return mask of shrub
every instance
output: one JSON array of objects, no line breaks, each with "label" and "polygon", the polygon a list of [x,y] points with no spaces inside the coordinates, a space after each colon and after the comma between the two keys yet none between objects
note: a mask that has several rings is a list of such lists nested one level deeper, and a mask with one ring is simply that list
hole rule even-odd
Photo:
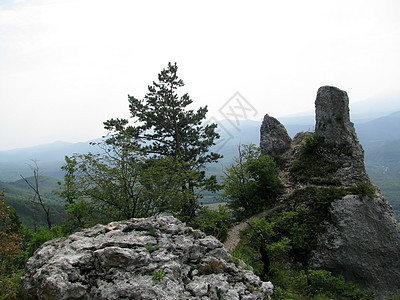
[{"label": "shrub", "polygon": [[222,242],[226,240],[228,233],[230,227],[232,222],[231,217],[228,212],[226,207],[220,205],[217,211],[210,209],[206,207],[201,207],[199,211],[197,216],[189,223],[189,225],[204,232],[209,235],[212,235],[218,239]]},{"label": "shrub", "polygon": [[156,281],[160,281],[164,279],[165,277],[165,271],[163,269],[159,269],[159,270],[154,271],[152,275],[152,278],[154,282]]},{"label": "shrub", "polygon": [[51,230],[48,229],[44,227],[39,227],[36,232],[33,232],[25,231],[25,235],[29,235],[30,236],[25,236],[26,244],[26,252],[28,256],[28,257],[32,256],[37,249],[44,243],[47,241],[57,238],[61,237],[64,235],[62,231],[62,227],[58,225],[54,225]]},{"label": "shrub", "polygon": [[372,293],[362,292],[358,290],[358,286],[350,282],[346,282],[342,276],[333,276],[330,271],[324,270],[310,270],[309,272],[308,279],[310,283],[307,289],[307,293],[313,296],[317,294],[322,295],[330,297],[326,299],[359,299],[361,300],[374,299],[374,295]]},{"label": "shrub", "polygon": [[[314,133],[309,133],[302,144],[297,158],[292,165],[291,172],[301,181],[319,184],[321,183],[331,185],[338,185],[338,180],[326,178],[331,174],[332,174],[342,167],[344,157],[350,157],[352,153],[351,147],[344,145],[329,144],[321,137]],[[323,181],[318,177],[324,177]]]},{"label": "shrub", "polygon": [[277,199],[283,190],[283,186],[279,177],[278,169],[273,159],[266,155],[261,154],[260,149],[253,144],[244,146],[239,148],[239,156],[233,164],[225,170],[225,176],[223,180],[224,184],[224,191],[223,196],[229,200],[229,206],[233,211],[235,217],[239,220],[246,218],[275,203]]},{"label": "shrub", "polygon": [[355,195],[359,195],[362,198],[366,196],[370,199],[374,199],[376,192],[376,188],[369,182],[358,182],[357,184],[350,188],[350,192]]}]

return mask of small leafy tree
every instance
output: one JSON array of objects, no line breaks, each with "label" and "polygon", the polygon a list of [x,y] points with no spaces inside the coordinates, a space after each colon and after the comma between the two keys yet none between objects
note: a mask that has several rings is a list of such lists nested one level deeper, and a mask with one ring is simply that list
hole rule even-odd
[{"label": "small leafy tree", "polygon": [[247,217],[265,208],[273,203],[283,190],[283,186],[279,178],[278,170],[274,161],[268,156],[261,154],[260,149],[253,144],[249,145],[242,145],[238,147],[239,155],[235,163],[226,169],[224,180],[224,191],[223,196],[229,200],[229,206],[232,208],[239,219]]},{"label": "small leafy tree", "polygon": [[96,144],[103,150],[99,153],[76,154],[72,157],[66,157],[66,165],[62,167],[66,171],[61,195],[67,202],[67,210],[72,216],[67,222],[66,226],[72,229],[90,226],[95,224],[137,217],[146,217],[154,213],[159,207],[142,194],[143,188],[138,177],[144,176],[143,170],[145,163],[143,158],[137,150],[128,142],[120,140],[118,141],[108,141]]}]

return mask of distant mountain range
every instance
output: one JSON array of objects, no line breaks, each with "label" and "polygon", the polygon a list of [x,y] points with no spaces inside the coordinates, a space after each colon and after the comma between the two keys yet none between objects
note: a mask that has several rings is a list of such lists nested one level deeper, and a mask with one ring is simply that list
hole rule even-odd
[{"label": "distant mountain range", "polygon": [[[366,167],[372,181],[380,187],[396,211],[399,220],[400,215],[400,110],[371,120],[359,119],[359,122],[355,121],[356,132],[365,151],[365,157]],[[33,147],[6,151],[0,151],[0,180],[5,188],[7,182],[11,183],[21,179],[20,174],[26,177],[32,176],[32,171],[29,165],[34,160],[38,161],[41,175],[51,177],[59,180],[63,180],[63,173],[60,168],[64,163],[65,155],[70,156],[76,153],[98,152],[99,148],[86,143],[77,143],[55,142],[55,143]],[[218,131],[221,138],[211,150],[225,156],[220,162],[209,166],[208,169],[211,174],[222,175],[225,167],[232,163],[238,152],[237,145],[253,143],[259,145],[261,122],[248,120],[232,121],[224,120],[218,122]],[[300,131],[314,131],[314,115],[308,115],[280,118],[279,119],[285,126],[292,137]]]},{"label": "distant mountain range", "polygon": [[[20,174],[26,176],[30,176],[32,171],[29,166],[33,160],[38,162],[41,172],[44,175],[61,179],[63,175],[60,168],[64,163],[65,156],[70,156],[76,153],[98,152],[99,148],[88,143],[95,141],[100,141],[100,139],[78,143],[56,142],[49,144],[26,148],[4,151],[0,151],[0,181],[5,181],[10,182],[20,179]],[[396,140],[400,140],[400,111],[366,122],[354,123],[358,137],[366,152],[366,159],[375,161],[378,157],[381,162],[385,153],[390,155],[384,160],[391,160],[392,156],[396,154]],[[217,121],[218,127],[218,132],[221,137],[216,146],[211,149],[224,155],[224,158],[220,161],[220,165],[227,166],[237,154],[237,146],[240,144],[246,144],[253,143],[259,145],[259,131],[261,122],[248,120],[242,120],[236,121],[224,120],[222,121]],[[313,131],[314,127],[314,115],[304,115],[302,116],[297,116],[278,118],[288,130],[289,135],[293,137],[297,133],[303,131]]]}]

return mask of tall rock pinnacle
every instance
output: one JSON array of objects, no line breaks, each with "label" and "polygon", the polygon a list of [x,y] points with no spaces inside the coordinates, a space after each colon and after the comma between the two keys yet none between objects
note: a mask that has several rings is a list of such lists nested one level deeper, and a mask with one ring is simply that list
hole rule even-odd
[{"label": "tall rock pinnacle", "polygon": [[353,123],[350,122],[349,105],[349,99],[347,93],[335,87],[329,86],[324,86],[319,88],[315,102],[316,120],[315,132],[320,136],[325,138],[325,142],[332,144],[354,144],[357,140]]},{"label": "tall rock pinnacle", "polygon": [[335,175],[336,178],[341,179],[343,185],[352,185],[359,181],[370,181],[365,169],[364,160],[364,150],[359,142],[355,131],[354,124],[350,121],[349,104],[349,99],[347,93],[335,87],[329,86],[323,86],[318,89],[315,105],[316,119],[315,132],[318,136],[323,137],[326,144],[341,150],[342,154],[337,159],[342,162],[342,166],[340,167]]}]

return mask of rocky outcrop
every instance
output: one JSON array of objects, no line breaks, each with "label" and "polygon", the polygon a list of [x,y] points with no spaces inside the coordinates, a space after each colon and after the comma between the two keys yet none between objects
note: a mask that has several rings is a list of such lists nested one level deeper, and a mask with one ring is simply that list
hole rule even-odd
[{"label": "rocky outcrop", "polygon": [[319,136],[324,137],[327,142],[337,144],[355,144],[357,140],[353,123],[350,122],[349,105],[349,99],[347,93],[335,87],[329,86],[323,86],[318,89],[315,105],[315,110],[316,120],[315,131]]},{"label": "rocky outcrop", "polygon": [[[364,150],[359,142],[355,131],[354,124],[350,121],[349,104],[349,99],[347,93],[335,87],[329,86],[324,86],[318,89],[315,105],[316,124],[315,125],[315,133],[319,136],[323,138],[325,143],[333,147],[351,150],[346,153],[343,151],[339,153],[341,157],[336,158],[336,160],[341,160],[342,166],[334,176],[336,178],[341,179],[342,183],[351,185],[359,181],[368,181],[369,179],[365,169],[364,160]],[[330,153],[331,156],[335,153]]]},{"label": "rocky outcrop", "polygon": [[[393,209],[377,188],[374,196],[348,195],[342,199],[338,199],[332,202],[327,219],[322,225],[324,229],[316,238],[316,247],[312,251],[308,265],[317,268],[324,268],[359,285],[361,289],[376,291],[382,297],[400,297],[400,228],[395,219]],[[297,190],[308,186],[325,188],[329,186],[339,188],[346,188],[349,194],[356,184],[362,182],[368,186],[370,181],[365,169],[364,160],[364,152],[357,138],[353,123],[350,122],[349,107],[349,100],[346,92],[332,86],[324,86],[319,89],[315,103],[316,111],[316,128],[315,133],[299,133],[293,139],[289,148],[280,154],[281,177],[286,187],[283,203]],[[261,134],[264,138],[260,144],[279,144],[275,139],[282,134],[283,129],[279,126],[262,127]],[[268,143],[264,140],[273,137]],[[272,118],[266,115],[267,120]],[[284,138],[285,145],[288,140]]]},{"label": "rocky outcrop", "polygon": [[343,275],[346,279],[356,283],[364,290],[374,290],[382,297],[400,297],[400,229],[394,216],[392,206],[380,195],[371,200],[367,197],[362,198],[358,196],[349,195],[332,203],[331,213],[331,221],[324,223],[325,232],[317,238],[318,244],[310,260],[310,267],[328,269],[334,273]]},{"label": "rocky outcrop", "polygon": [[264,155],[268,155],[274,157],[281,155],[287,151],[290,147],[291,139],[287,132],[286,128],[276,119],[268,115],[265,115],[260,129],[260,145],[261,151]]},{"label": "rocky outcrop", "polygon": [[145,219],[132,219],[128,221],[95,226],[64,238],[49,241],[39,248],[29,260],[26,267],[26,274],[22,279],[23,287],[33,296],[40,299],[191,299],[269,299],[274,286],[269,282],[262,282],[253,272],[235,264],[230,256],[218,240],[199,231],[186,226],[173,217],[158,216]]}]

